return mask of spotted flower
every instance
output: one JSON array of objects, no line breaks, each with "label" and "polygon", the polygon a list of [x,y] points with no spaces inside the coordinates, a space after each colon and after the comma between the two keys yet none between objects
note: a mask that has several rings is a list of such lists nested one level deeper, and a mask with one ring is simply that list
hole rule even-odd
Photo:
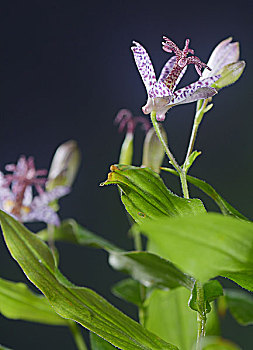
[{"label": "spotted flower", "polygon": [[[58,216],[54,210],[49,205],[49,203],[69,193],[69,188],[64,186],[55,187],[52,191],[46,192],[44,190],[44,186],[47,180],[44,176],[47,174],[47,170],[35,170],[34,159],[30,156],[27,160],[24,156],[21,156],[16,164],[10,164],[6,165],[6,171],[12,172],[5,175],[0,171],[0,208],[13,216],[19,221],[24,222],[40,221],[55,225],[59,225],[60,221]],[[34,196],[33,186],[38,194]]]},{"label": "spotted flower", "polygon": [[131,48],[133,53],[136,64],[144,84],[146,88],[148,97],[146,105],[142,107],[143,113],[148,114],[153,111],[156,112],[156,117],[158,121],[163,121],[165,118],[165,113],[172,107],[176,105],[194,102],[200,99],[204,99],[211,97],[217,93],[216,89],[210,86],[221,76],[217,75],[201,80],[197,81],[176,91],[174,90],[183,76],[189,64],[194,64],[198,74],[201,75],[202,68],[210,69],[206,64],[202,62],[198,57],[194,56],[187,57],[189,53],[194,54],[193,50],[189,48],[189,39],[186,40],[184,49],[180,50],[175,43],[166,37],[164,37],[163,49],[167,52],[174,52],[175,55],[168,60],[161,72],[159,79],[157,80],[152,63],[148,54],[142,45],[136,42],[132,42],[136,45]]}]

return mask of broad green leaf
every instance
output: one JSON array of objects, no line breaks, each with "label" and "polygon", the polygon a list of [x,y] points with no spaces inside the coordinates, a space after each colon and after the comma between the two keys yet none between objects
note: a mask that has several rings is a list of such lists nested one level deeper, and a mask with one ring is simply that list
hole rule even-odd
[{"label": "broad green leaf", "polygon": [[146,234],[156,248],[156,252],[164,258],[172,261],[181,269],[190,275],[199,280],[204,282],[219,275],[230,278],[243,287],[252,291],[253,289],[253,224],[245,221],[239,220],[229,216],[225,216],[215,213],[207,213],[201,215],[189,217],[189,216],[174,218],[164,218],[157,221],[148,221],[139,226],[141,231]]},{"label": "broad green leaf", "polygon": [[115,346],[121,349],[133,350],[140,349],[176,349],[174,346],[167,343],[148,331],[142,326],[125,315],[114,307],[103,298],[89,288],[79,287],[73,285],[56,269],[52,254],[46,244],[13,218],[0,210],[0,216],[1,224],[6,243],[13,257],[19,264],[28,278],[37,286],[48,299],[53,308],[60,316],[77,322],[86,328],[102,337]]},{"label": "broad green leaf", "polygon": [[207,282],[202,286],[203,290],[203,298],[201,298],[201,294],[199,297],[198,288],[198,283],[196,282],[193,289],[192,288],[191,296],[189,302],[189,306],[194,310],[202,314],[202,313],[206,314],[210,312],[211,308],[210,303],[219,297],[223,295],[223,289],[220,283],[216,280],[211,280]]},{"label": "broad green leaf", "polygon": [[225,292],[225,296],[228,308],[233,316],[237,321],[239,323],[244,326],[251,325],[253,324],[253,296],[250,294],[243,291],[234,290],[230,290],[226,289]]},{"label": "broad green leaf", "polygon": [[[146,321],[145,326],[150,330],[169,342],[171,342],[178,346],[179,350],[186,350],[193,349],[197,338],[197,313],[188,307],[188,301],[190,297],[190,291],[184,288],[178,288],[170,291],[154,290],[146,302]],[[219,335],[219,321],[214,307],[213,307],[207,318],[206,329],[206,335]]]},{"label": "broad green leaf", "polygon": [[197,315],[195,311],[191,310],[188,306],[188,302],[190,295],[190,291],[184,288],[179,288],[170,291],[156,290],[153,291],[150,297],[147,301],[146,316],[146,321],[145,325],[148,329],[164,339],[177,345],[180,350],[187,350],[191,349],[197,338]]},{"label": "broad green leaf", "polygon": [[[224,215],[230,215],[248,221],[248,219],[234,208],[225,200],[218,194],[214,188],[203,180],[194,177],[189,175],[187,175],[187,181],[197,187],[214,200],[221,211]],[[178,174],[175,170],[168,168],[161,168],[161,169],[171,173],[178,176]]]},{"label": "broad green leaf", "polygon": [[[97,248],[113,251],[121,251],[113,244],[78,224],[75,220],[71,219],[63,221],[59,227],[54,227],[54,233],[53,231],[54,239],[57,240],[66,241],[82,245],[85,245]],[[48,240],[48,232],[46,229],[39,232],[37,236],[44,240]]]},{"label": "broad green leaf", "polygon": [[67,325],[67,321],[56,313],[51,306],[48,301],[44,296],[37,294],[33,293],[24,283],[17,283],[5,280],[0,277],[0,313],[6,317],[12,319],[16,319],[47,324],[56,325]]},{"label": "broad green leaf", "polygon": [[241,348],[235,344],[231,342],[220,337],[205,337],[203,340],[203,350],[241,350]]},{"label": "broad green leaf", "polygon": [[142,307],[143,302],[141,297],[140,288],[140,283],[130,278],[121,281],[115,284],[112,288],[112,293],[116,296],[126,301],[134,304],[138,306],[138,307]]},{"label": "broad green leaf", "polygon": [[91,333],[90,331],[90,338],[91,350],[111,350],[115,349],[115,347],[111,345],[111,344],[107,342],[102,338],[98,336],[94,333]]},{"label": "broad green leaf", "polygon": [[193,215],[205,212],[205,209],[202,203],[199,199],[187,199],[179,197],[174,194],[167,188],[158,174],[148,168],[141,168],[132,166],[116,165],[112,165],[110,169],[111,173],[108,174],[108,178],[101,186],[113,184],[118,185],[121,190],[121,199],[126,209],[136,222],[140,223],[144,222],[148,219],[158,219],[164,216]]},{"label": "broad green leaf", "polygon": [[131,277],[140,282],[147,287],[151,287],[151,286],[164,289],[171,289],[183,286],[189,289],[193,287],[194,283],[194,279],[189,276],[181,271],[173,264],[169,261],[162,258],[157,255],[147,252],[139,252],[136,251],[132,252],[113,252],[110,254],[109,261],[110,265],[117,270],[125,272],[131,275]]}]

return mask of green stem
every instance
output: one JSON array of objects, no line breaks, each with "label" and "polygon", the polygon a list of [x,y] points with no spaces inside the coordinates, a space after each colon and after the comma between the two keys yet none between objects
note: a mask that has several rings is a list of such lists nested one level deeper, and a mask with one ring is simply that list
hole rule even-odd
[{"label": "green stem", "polygon": [[199,306],[199,310],[197,313],[197,320],[198,330],[197,335],[196,350],[202,350],[202,342],[205,335],[206,318],[205,303],[204,294],[204,290],[202,285],[200,282],[196,281],[197,287],[197,302]]},{"label": "green stem", "polygon": [[69,328],[71,332],[77,348],[79,350],[88,350],[88,349],[84,341],[80,330],[78,326],[75,322],[69,321]]},{"label": "green stem", "polygon": [[197,134],[200,123],[204,115],[206,106],[207,106],[208,100],[208,99],[204,100],[201,100],[202,102],[198,101],[197,108],[194,120],[192,131],[186,156],[183,168],[184,168],[185,164],[186,164],[187,160],[191,154],[193,150]]},{"label": "green stem", "polygon": [[181,185],[184,198],[189,198],[189,194],[185,170],[180,167],[169,148],[165,140],[164,139],[159,127],[159,125],[156,119],[156,112],[152,110],[151,115],[151,121],[152,123],[158,138],[163,146],[165,152],[169,159],[171,163],[178,173],[180,177]]}]

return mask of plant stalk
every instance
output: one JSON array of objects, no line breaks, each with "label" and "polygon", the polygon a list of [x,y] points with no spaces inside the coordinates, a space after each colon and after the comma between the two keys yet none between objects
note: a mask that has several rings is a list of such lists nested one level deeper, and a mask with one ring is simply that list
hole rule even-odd
[{"label": "plant stalk", "polygon": [[71,332],[77,348],[79,350],[88,350],[88,349],[85,343],[80,330],[78,326],[75,322],[71,321],[69,321],[69,328]]},{"label": "plant stalk", "polygon": [[179,165],[173,155],[164,139],[159,127],[159,125],[156,119],[156,112],[152,110],[151,115],[151,121],[156,133],[158,138],[163,146],[165,152],[169,159],[171,163],[178,173],[180,177],[181,185],[184,198],[189,198],[189,194],[185,171]]}]

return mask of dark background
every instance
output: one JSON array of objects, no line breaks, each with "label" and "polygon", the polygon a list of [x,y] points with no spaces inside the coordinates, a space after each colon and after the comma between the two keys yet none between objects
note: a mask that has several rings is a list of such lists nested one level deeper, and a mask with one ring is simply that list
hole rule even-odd
[{"label": "dark background", "polygon": [[[215,105],[212,111],[207,114],[201,126],[196,148],[203,153],[190,172],[206,180],[233,205],[245,215],[252,219],[253,190],[252,181],[253,172],[252,157],[253,150],[252,133],[253,122],[251,109],[252,95],[252,3],[243,1],[237,3],[217,1],[207,2],[173,1],[57,1],[53,0],[9,1],[3,3],[1,14],[1,127],[0,131],[1,171],[6,163],[15,162],[20,154],[33,155],[38,168],[48,168],[56,146],[69,139],[77,140],[82,152],[82,165],[71,195],[61,200],[61,218],[73,217],[88,228],[127,249],[131,249],[132,244],[127,236],[128,224],[115,187],[99,188],[99,183],[105,179],[110,165],[117,162],[122,137],[113,124],[113,119],[119,108],[130,108],[135,115],[141,114],[140,107],[145,103],[146,93],[134,63],[130,49],[132,39],[141,42],[149,52],[158,73],[169,55],[161,50],[161,35],[166,35],[182,47],[186,38],[191,38],[191,46],[205,63],[218,42],[232,35],[241,44],[241,58],[247,61],[246,71],[236,84],[223,90],[214,99]],[[110,286],[123,277],[118,273],[111,271],[104,252],[66,244],[58,244],[61,256],[61,270],[76,284],[91,287],[129,314],[135,317],[136,311],[111,295]],[[76,349],[66,328],[43,326],[20,321],[16,322],[0,317],[0,343],[15,349]],[[179,162],[183,161],[191,128],[195,104],[175,108],[170,111],[164,125],[168,132],[170,145]],[[223,334],[230,339],[236,341],[245,349],[252,349],[252,327],[244,328],[239,326],[227,315]],[[0,257],[1,277],[17,281],[26,281],[22,272],[10,256],[2,240]],[[140,165],[143,132],[137,131],[135,164]],[[196,72],[190,66],[181,86],[198,79]],[[169,175],[165,175],[167,185],[180,195],[180,190],[176,179]],[[192,189],[192,196],[201,196],[210,210],[216,210],[215,206],[200,193]],[[35,230],[38,226],[29,226]]]}]

